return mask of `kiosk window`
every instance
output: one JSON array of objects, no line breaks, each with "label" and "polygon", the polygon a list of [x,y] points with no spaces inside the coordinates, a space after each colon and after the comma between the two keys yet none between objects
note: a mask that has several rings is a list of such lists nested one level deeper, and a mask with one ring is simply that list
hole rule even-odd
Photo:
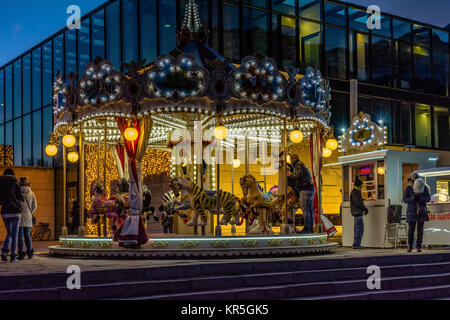
[{"label": "kiosk window", "polygon": [[384,161],[379,161],[377,164],[377,178],[378,182],[377,189],[378,199],[385,199],[385,176],[385,172]]},{"label": "kiosk window", "polygon": [[376,200],[377,198],[376,191],[377,193],[376,187],[374,171],[374,164],[369,164],[365,165],[360,165],[352,167],[352,187],[357,176],[363,183],[361,190],[362,192],[362,196],[365,201]]}]

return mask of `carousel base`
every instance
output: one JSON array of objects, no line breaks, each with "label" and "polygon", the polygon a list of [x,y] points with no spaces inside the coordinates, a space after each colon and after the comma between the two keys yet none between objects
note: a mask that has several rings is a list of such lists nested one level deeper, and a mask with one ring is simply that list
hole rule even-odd
[{"label": "carousel base", "polygon": [[174,236],[156,237],[151,237],[147,244],[138,248],[128,248],[120,247],[109,238],[94,238],[64,237],[60,238],[60,245],[48,247],[51,256],[72,257],[101,258],[163,258],[190,257],[194,258],[209,257],[240,257],[315,254],[327,253],[337,248],[338,243],[329,243],[327,234],[303,234],[301,235],[289,235],[225,237]]}]

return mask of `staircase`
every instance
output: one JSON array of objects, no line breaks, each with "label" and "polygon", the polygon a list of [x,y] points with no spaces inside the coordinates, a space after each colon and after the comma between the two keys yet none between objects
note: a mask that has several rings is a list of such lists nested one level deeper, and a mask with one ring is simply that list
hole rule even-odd
[{"label": "staircase", "polygon": [[[151,299],[170,300],[254,300],[297,299],[327,300],[348,299],[448,299],[450,295],[450,253],[440,253],[387,255],[352,258],[340,258],[330,257],[314,259],[307,259],[247,260],[243,262],[232,260],[221,262],[201,262],[185,265],[118,270],[94,271],[83,272],[81,279],[82,290],[68,290],[66,286],[67,274],[63,273],[47,275],[0,276],[0,300],[30,300],[116,299],[147,300]],[[368,277],[367,267],[371,265],[378,265],[381,269],[381,290],[368,290],[366,282]]]}]

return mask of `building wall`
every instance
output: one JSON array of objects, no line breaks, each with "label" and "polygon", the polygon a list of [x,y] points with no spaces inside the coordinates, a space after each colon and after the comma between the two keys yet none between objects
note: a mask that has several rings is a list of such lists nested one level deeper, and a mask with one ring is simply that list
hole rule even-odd
[{"label": "building wall", "polygon": [[[52,239],[54,239],[55,231],[55,201],[54,170],[49,168],[39,168],[13,167],[17,177],[27,176],[32,186],[32,189],[36,196],[38,208],[35,214],[38,223],[50,223],[50,227],[52,234]],[[3,241],[6,234],[3,222],[0,225],[0,241]],[[1,167],[0,166],[0,173],[6,168]]]}]

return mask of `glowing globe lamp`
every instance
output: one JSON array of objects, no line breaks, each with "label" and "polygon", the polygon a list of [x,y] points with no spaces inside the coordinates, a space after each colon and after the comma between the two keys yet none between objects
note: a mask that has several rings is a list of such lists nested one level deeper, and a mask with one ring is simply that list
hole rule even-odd
[{"label": "glowing globe lamp", "polygon": [[241,165],[241,163],[239,159],[234,159],[233,162],[233,168],[239,168]]},{"label": "glowing globe lamp", "polygon": [[45,150],[46,154],[50,157],[52,157],[56,156],[56,155],[58,151],[57,146],[53,144],[50,144],[46,146]]},{"label": "glowing globe lamp", "polygon": [[326,148],[332,151],[336,150],[338,146],[338,143],[336,139],[334,138],[329,139],[326,143]]},{"label": "glowing globe lamp", "polygon": [[67,158],[71,163],[75,163],[79,160],[79,156],[77,152],[70,152],[69,154],[68,152]]},{"label": "glowing globe lamp", "polygon": [[323,148],[323,156],[324,158],[328,158],[332,155],[332,151],[326,148]]},{"label": "glowing globe lamp", "polygon": [[222,140],[226,139],[227,135],[227,128],[225,126],[221,125],[220,125],[215,128],[214,134],[217,139]]},{"label": "glowing globe lamp", "polygon": [[377,171],[379,175],[384,175],[385,173],[385,168],[383,167],[378,167]]},{"label": "glowing globe lamp", "polygon": [[138,130],[136,128],[130,127],[124,131],[124,138],[128,141],[132,142],[137,140],[139,135]]},{"label": "glowing globe lamp", "polygon": [[302,132],[299,130],[295,130],[291,132],[290,137],[291,141],[296,144],[300,143],[302,142],[304,137]]},{"label": "glowing globe lamp", "polygon": [[69,148],[73,147],[76,143],[76,139],[73,135],[69,134],[63,137],[62,142],[65,147]]}]

